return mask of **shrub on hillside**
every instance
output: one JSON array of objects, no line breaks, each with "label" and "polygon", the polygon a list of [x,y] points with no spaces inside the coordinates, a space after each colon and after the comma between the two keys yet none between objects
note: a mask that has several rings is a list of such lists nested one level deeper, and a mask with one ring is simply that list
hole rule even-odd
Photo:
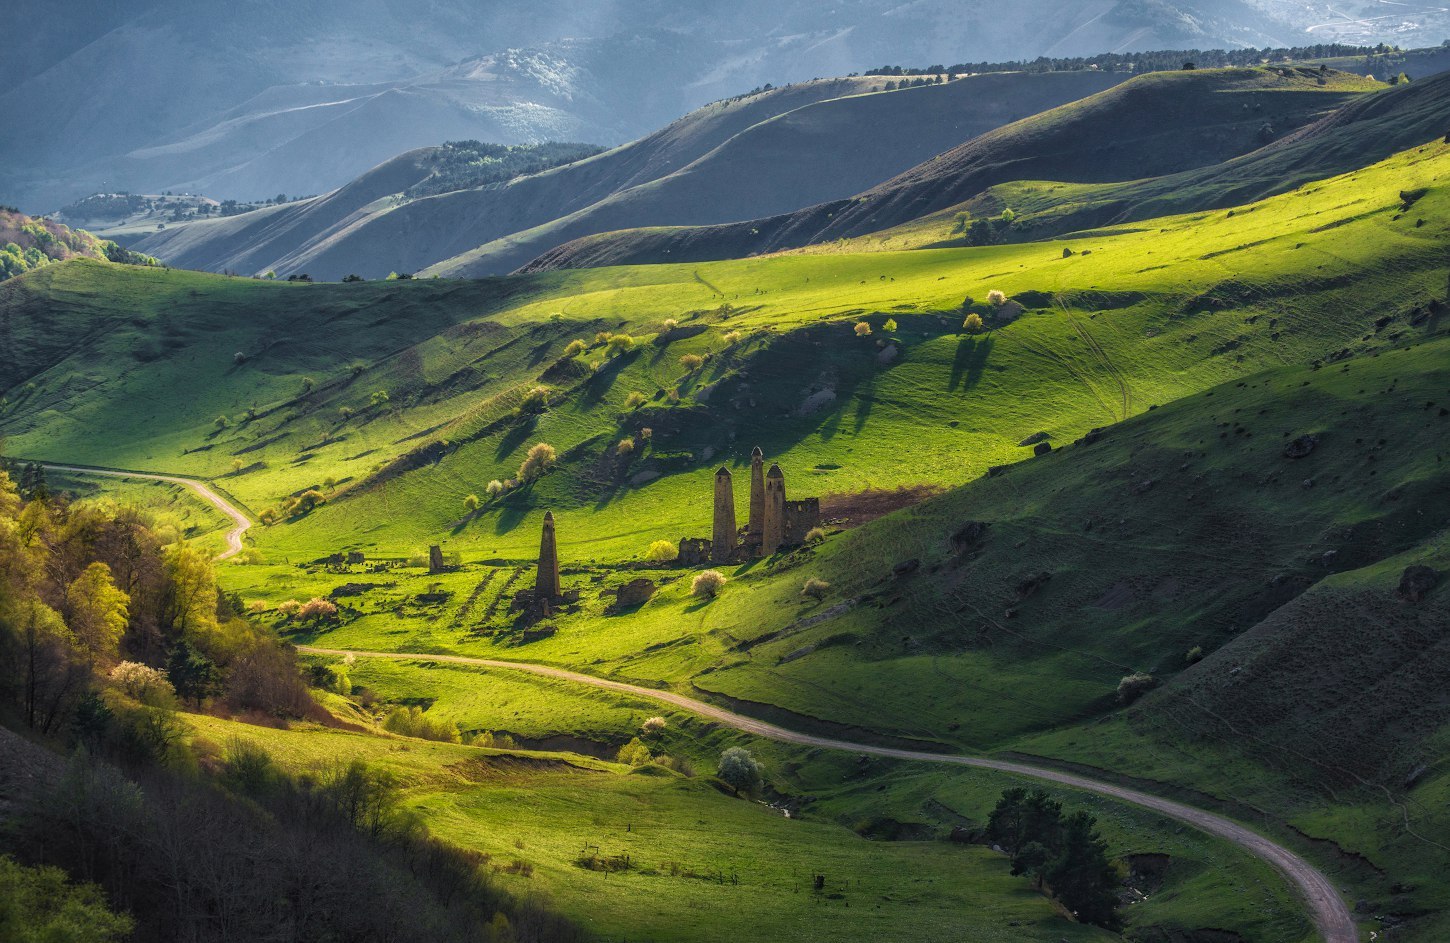
[{"label": "shrub on hillside", "polygon": [[758,792],[763,782],[762,767],[747,750],[739,747],[732,747],[722,753],[717,769],[717,777],[730,786],[737,796],[742,793],[749,795]]},{"label": "shrub on hillside", "polygon": [[626,437],[617,443],[615,448],[618,455],[627,456],[633,453],[636,447],[635,440],[631,437]]},{"label": "shrub on hillside", "polygon": [[563,355],[566,357],[576,357],[585,352],[586,346],[582,340],[576,339],[567,344]]},{"label": "shrub on hillside", "polygon": [[667,333],[673,331],[678,327],[678,320],[671,318],[664,320],[662,324],[662,332]]},{"label": "shrub on hillside", "polygon": [[294,599],[287,599],[278,604],[277,609],[278,613],[287,618],[292,618],[296,616],[302,607],[302,603]]},{"label": "shrub on hillside", "polygon": [[638,391],[633,391],[627,395],[624,402],[627,409],[633,410],[645,405],[648,401],[647,397],[642,393]]},{"label": "shrub on hillside", "polygon": [[641,727],[642,732],[646,735],[656,735],[662,733],[667,727],[667,722],[665,718],[660,716],[655,716],[649,718],[644,721]]},{"label": "shrub on hillside", "polygon": [[462,737],[456,723],[430,717],[418,706],[404,706],[396,709],[389,713],[383,724],[384,730],[404,736],[449,743],[462,743]]},{"label": "shrub on hillside", "polygon": [[642,766],[651,762],[652,758],[649,748],[638,738],[633,738],[618,751],[616,758],[619,763],[635,766]]},{"label": "shrub on hillside", "polygon": [[519,409],[520,413],[539,413],[545,410],[549,405],[553,390],[546,386],[537,386],[528,391],[520,402]]},{"label": "shrub on hillside", "polygon": [[871,325],[867,322],[863,321],[857,323],[854,327],[855,336],[862,337],[870,336],[872,332]]},{"label": "shrub on hillside", "polygon": [[701,356],[696,354],[686,354],[679,357],[679,363],[688,371],[694,371],[703,365],[705,359]]},{"label": "shrub on hillside", "polygon": [[974,312],[968,314],[964,320],[963,325],[963,329],[969,334],[978,334],[983,330],[984,326],[983,318]]},{"label": "shrub on hillside", "polygon": [[805,543],[810,544],[819,543],[825,539],[827,535],[824,529],[820,527],[814,527],[809,530],[805,536]]},{"label": "shrub on hillside", "polygon": [[1122,678],[1117,688],[1117,698],[1120,703],[1126,705],[1134,702],[1156,686],[1157,682],[1153,676],[1143,673],[1133,673]]},{"label": "shrub on hillside", "polygon": [[538,478],[555,463],[557,455],[555,448],[547,443],[538,443],[531,447],[520,467],[518,473],[518,478],[522,481],[529,482]]},{"label": "shrub on hillside", "polygon": [[1007,301],[1006,296],[1001,290],[993,289],[988,292],[987,298],[988,303],[994,307],[999,307]]},{"label": "shrub on hillside", "polygon": [[645,556],[646,561],[656,563],[664,563],[674,561],[678,556],[678,548],[674,542],[667,540],[658,540],[651,543],[646,551]]},{"label": "shrub on hillside", "polygon": [[818,578],[810,577],[805,580],[801,594],[808,597],[818,600],[822,599],[830,589],[830,584],[827,582]]},{"label": "shrub on hillside", "polygon": [[890,318],[883,324],[883,331],[887,333],[895,333],[898,329],[898,325],[895,319]]},{"label": "shrub on hillside", "polygon": [[620,355],[632,351],[636,345],[635,339],[631,336],[627,334],[616,334],[609,337],[606,343],[606,347],[611,355]]},{"label": "shrub on hillside", "polygon": [[141,703],[152,703],[158,700],[167,701],[174,697],[174,688],[163,671],[134,661],[121,661],[109,673],[109,681],[128,696]]},{"label": "shrub on hillside", "polygon": [[319,597],[314,597],[300,606],[296,614],[299,621],[311,621],[314,625],[326,621],[334,621],[338,614],[338,608],[334,603]]},{"label": "shrub on hillside", "polygon": [[733,345],[739,342],[741,338],[740,332],[736,331],[730,331],[725,333],[722,337],[723,342],[727,345]]},{"label": "shrub on hillside", "polygon": [[728,581],[724,575],[715,570],[706,570],[695,576],[692,582],[691,591],[694,596],[708,599],[716,596]]},{"label": "shrub on hillside", "polygon": [[463,504],[466,511],[471,512],[477,510],[480,504],[478,496],[474,494],[468,494],[463,500]]}]

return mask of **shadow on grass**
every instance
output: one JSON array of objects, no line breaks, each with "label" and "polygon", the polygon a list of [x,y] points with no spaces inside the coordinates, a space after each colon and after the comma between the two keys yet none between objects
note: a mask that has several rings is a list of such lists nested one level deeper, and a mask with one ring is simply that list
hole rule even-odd
[{"label": "shadow on grass", "polygon": [[953,362],[948,387],[948,392],[956,392],[959,388],[964,392],[971,389],[979,382],[989,356],[993,342],[990,337],[977,337],[963,336],[959,342]]}]

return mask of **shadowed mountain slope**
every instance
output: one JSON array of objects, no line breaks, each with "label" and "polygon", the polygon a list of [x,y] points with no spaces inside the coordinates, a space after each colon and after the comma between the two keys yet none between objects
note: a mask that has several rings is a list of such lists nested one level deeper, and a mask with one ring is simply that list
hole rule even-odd
[{"label": "shadowed mountain slope", "polygon": [[1116,84],[1123,76],[1085,72],[1035,75],[990,75],[882,94],[886,78],[847,78],[812,81],[709,105],[639,141],[584,161],[501,185],[453,192],[419,200],[381,199],[410,185],[411,176],[426,172],[428,149],[392,160],[334,193],[282,209],[268,209],[230,219],[174,226],[144,238],[137,245],[178,266],[215,270],[301,272],[332,281],[350,273],[377,278],[391,271],[411,272],[487,243],[470,257],[473,274],[501,274],[576,236],[629,226],[723,222],[799,208],[824,199],[848,195],[981,133]]},{"label": "shadowed mountain slope", "polygon": [[[742,257],[879,231],[958,204],[991,186],[1015,180],[1058,180],[1083,183],[1137,180],[1212,165],[1257,149],[1277,137],[1312,123],[1353,98],[1383,86],[1345,73],[1321,73],[1316,69],[1260,68],[1159,73],[1141,76],[1092,97],[1019,121],[948,151],[850,199],[827,202],[789,214],[730,225],[650,233],[628,233],[561,247],[530,264],[531,269],[668,260],[685,261]],[[434,267],[441,274],[467,274],[470,270],[467,256]]]}]

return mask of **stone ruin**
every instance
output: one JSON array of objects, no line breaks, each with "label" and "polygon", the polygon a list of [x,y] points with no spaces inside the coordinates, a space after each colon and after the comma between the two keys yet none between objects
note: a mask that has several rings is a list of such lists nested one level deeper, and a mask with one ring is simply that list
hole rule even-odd
[{"label": "stone ruin", "polygon": [[576,603],[579,598],[579,590],[565,591],[562,585],[559,565],[556,528],[552,512],[546,512],[542,523],[540,547],[534,589],[517,592],[511,603],[511,610],[522,612],[518,623],[525,627],[553,615],[559,607]]},{"label": "stone ruin", "polygon": [[737,524],[732,473],[723,466],[715,474],[713,504],[713,530],[711,539],[687,537],[680,540],[677,564],[693,568],[708,563],[728,564],[771,555],[779,550],[803,545],[810,531],[819,526],[821,518],[819,497],[793,501],[787,499],[784,474],[777,463],[765,470],[762,450],[757,447],[752,451],[750,496],[746,527],[742,531]]}]

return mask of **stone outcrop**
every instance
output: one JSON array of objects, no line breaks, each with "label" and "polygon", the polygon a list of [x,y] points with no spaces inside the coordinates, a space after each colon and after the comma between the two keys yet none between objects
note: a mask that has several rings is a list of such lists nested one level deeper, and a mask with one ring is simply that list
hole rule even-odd
[{"label": "stone outcrop", "polygon": [[677,565],[687,567],[701,566],[712,561],[712,548],[711,541],[701,538],[687,538],[680,540],[676,561]]},{"label": "stone outcrop", "polygon": [[615,592],[616,600],[610,611],[617,612],[641,606],[653,596],[656,590],[656,584],[651,580],[644,578],[638,578],[619,587]]},{"label": "stone outcrop", "polygon": [[1439,580],[1439,574],[1432,568],[1422,565],[1411,565],[1404,570],[1400,583],[1397,589],[1397,595],[1404,600],[1417,603],[1423,600],[1434,588]]},{"label": "stone outcrop", "polygon": [[429,548],[429,573],[434,574],[443,573],[445,566],[442,551],[440,545],[431,545]]}]

